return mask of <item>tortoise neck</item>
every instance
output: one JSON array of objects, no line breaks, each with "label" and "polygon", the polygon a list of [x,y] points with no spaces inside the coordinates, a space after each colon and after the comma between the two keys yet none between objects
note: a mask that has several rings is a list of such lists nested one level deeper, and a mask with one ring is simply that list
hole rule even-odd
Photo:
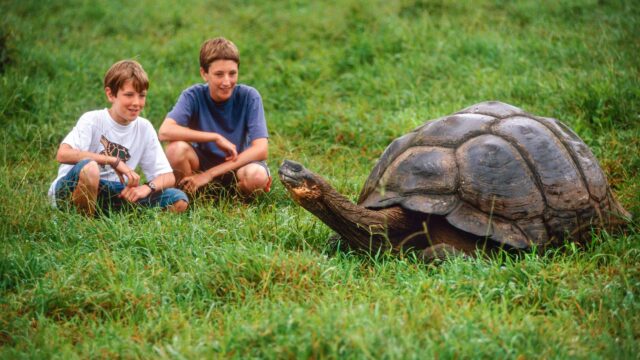
[{"label": "tortoise neck", "polygon": [[315,209],[308,209],[335,231],[353,247],[367,249],[384,247],[389,248],[392,240],[393,234],[398,231],[405,231],[410,220],[410,215],[399,206],[378,210],[372,210],[359,205],[355,204],[338,192],[323,180],[318,182],[323,195],[315,205]]}]

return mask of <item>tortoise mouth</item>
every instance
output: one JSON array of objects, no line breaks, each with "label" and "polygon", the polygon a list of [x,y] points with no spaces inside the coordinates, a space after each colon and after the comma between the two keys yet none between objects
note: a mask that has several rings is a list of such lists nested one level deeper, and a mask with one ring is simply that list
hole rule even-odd
[{"label": "tortoise mouth", "polygon": [[281,182],[289,189],[294,188],[301,187],[305,186],[305,168],[301,164],[288,160],[284,160],[280,167],[278,171]]},{"label": "tortoise mouth", "polygon": [[282,183],[284,184],[287,189],[290,189],[304,186],[304,183],[299,178],[295,178],[281,172],[279,172],[279,177]]},{"label": "tortoise mouth", "polygon": [[296,202],[303,203],[316,200],[321,197],[322,192],[311,173],[299,163],[288,160],[284,160],[278,171],[280,180]]}]

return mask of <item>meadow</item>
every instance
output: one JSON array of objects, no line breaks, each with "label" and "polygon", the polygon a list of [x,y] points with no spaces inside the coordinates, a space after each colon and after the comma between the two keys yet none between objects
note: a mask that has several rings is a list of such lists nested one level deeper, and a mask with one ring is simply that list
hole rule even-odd
[{"label": "meadow", "polygon": [[[0,262],[0,359],[64,358],[373,358],[395,359],[468,358],[638,358],[640,353],[640,79],[640,8],[635,1],[570,0],[550,1],[349,0],[327,1],[81,1],[0,1]],[[424,265],[412,257],[384,254],[363,255],[338,250],[327,244],[333,231],[292,201],[277,179],[271,192],[250,203],[228,194],[217,199],[195,198],[188,213],[178,216],[154,210],[138,210],[91,218],[51,208],[45,194],[58,169],[54,152],[83,112],[108,106],[102,87],[103,74],[114,61],[129,57],[140,61],[150,76],[151,85],[144,114],[157,128],[184,88],[200,81],[197,56],[203,40],[222,35],[237,43],[241,53],[240,82],[255,86],[262,95],[270,133],[269,167],[274,175],[283,159],[294,159],[320,174],[353,201],[377,159],[390,141],[425,122],[485,100],[501,100],[535,114],[557,118],[567,124],[590,146],[605,171],[616,197],[635,219],[624,234],[595,233],[590,242],[549,251],[483,259],[454,258],[437,265]]]}]

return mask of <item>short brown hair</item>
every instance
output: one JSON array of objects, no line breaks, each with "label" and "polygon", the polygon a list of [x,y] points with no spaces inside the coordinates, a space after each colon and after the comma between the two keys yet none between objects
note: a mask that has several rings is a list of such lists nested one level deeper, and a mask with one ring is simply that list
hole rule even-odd
[{"label": "short brown hair", "polygon": [[231,60],[240,65],[240,58],[238,49],[234,43],[222,37],[206,40],[201,46],[199,59],[200,63],[200,67],[207,71],[211,63],[217,60]]},{"label": "short brown hair", "polygon": [[134,60],[121,60],[112,65],[106,73],[104,79],[104,87],[109,88],[114,96],[116,96],[119,89],[121,89],[127,81],[131,80],[134,88],[137,92],[142,92],[149,89],[149,85],[148,76],[140,64]]}]

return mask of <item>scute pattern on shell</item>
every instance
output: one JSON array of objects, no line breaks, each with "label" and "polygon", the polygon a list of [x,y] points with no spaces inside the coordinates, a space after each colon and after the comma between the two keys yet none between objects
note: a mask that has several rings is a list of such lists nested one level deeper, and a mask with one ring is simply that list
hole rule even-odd
[{"label": "scute pattern on shell", "polygon": [[375,209],[398,205],[414,211],[445,216],[449,223],[462,230],[480,236],[487,236],[499,242],[519,248],[526,248],[535,245],[543,246],[560,241],[567,235],[578,240],[588,237],[593,223],[604,226],[612,222],[613,217],[629,216],[613,197],[604,174],[593,154],[582,140],[566,126],[556,119],[534,116],[512,105],[494,101],[476,104],[452,115],[430,121],[392,142],[381,156],[361,191],[358,204]]}]

